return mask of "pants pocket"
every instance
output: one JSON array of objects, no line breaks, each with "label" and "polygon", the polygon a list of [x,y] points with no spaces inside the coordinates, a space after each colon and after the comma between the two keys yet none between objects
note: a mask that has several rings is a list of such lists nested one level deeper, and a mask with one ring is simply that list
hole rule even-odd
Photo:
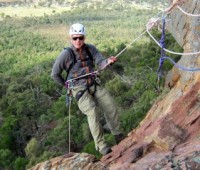
[{"label": "pants pocket", "polygon": [[87,92],[89,91],[85,91],[78,101],[78,106],[81,111],[85,114],[86,114],[86,115],[90,113],[91,110],[93,110],[96,104],[93,97]]}]

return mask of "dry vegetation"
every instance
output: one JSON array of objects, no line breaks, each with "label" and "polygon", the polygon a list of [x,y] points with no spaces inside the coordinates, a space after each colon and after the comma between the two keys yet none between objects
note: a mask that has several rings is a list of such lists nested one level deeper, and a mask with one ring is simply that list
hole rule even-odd
[{"label": "dry vegetation", "polygon": [[67,31],[67,26],[65,25],[53,25],[51,26],[42,26],[36,29],[35,28],[31,28],[28,30],[27,31],[33,32],[34,30],[34,32],[42,35],[46,37],[51,37],[51,39],[55,39],[57,41],[63,42],[61,43],[64,44],[67,42],[68,42]]},{"label": "dry vegetation", "polygon": [[19,18],[24,17],[38,17],[46,15],[51,15],[63,12],[71,9],[69,8],[71,7],[50,7],[52,8],[44,7],[36,7],[38,8],[30,7],[12,7],[8,6],[10,7],[1,7],[0,10],[0,19],[3,19],[3,16],[7,16]]},{"label": "dry vegetation", "polygon": [[[96,9],[100,7],[101,8],[107,8],[111,9],[116,7],[116,5],[123,6],[127,6],[131,8],[138,9],[150,9],[155,8],[149,4],[145,3],[139,4],[134,2],[124,3],[120,2],[122,1],[109,2],[109,5],[104,5],[103,1],[98,1],[94,0],[90,1],[86,1],[82,3],[79,3],[74,0],[72,0],[68,1],[63,4],[53,3],[50,4],[50,2],[46,1],[46,3],[40,4],[40,1],[34,1],[34,3],[26,2],[22,2],[24,3],[19,5],[17,2],[21,2],[23,1],[11,0],[0,0],[0,16],[0,20],[3,20],[3,18],[10,17],[20,18],[23,17],[38,17],[46,15],[52,15],[77,8],[91,8]],[[7,3],[9,3],[6,5],[1,5],[1,4],[6,2]]]}]

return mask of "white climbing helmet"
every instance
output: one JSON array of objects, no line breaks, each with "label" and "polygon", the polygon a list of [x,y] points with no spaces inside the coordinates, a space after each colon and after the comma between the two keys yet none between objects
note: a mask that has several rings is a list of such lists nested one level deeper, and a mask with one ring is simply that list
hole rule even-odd
[{"label": "white climbing helmet", "polygon": [[69,34],[71,35],[75,34],[86,35],[85,29],[83,25],[78,23],[75,23],[77,24],[73,24],[70,28],[70,30]]}]

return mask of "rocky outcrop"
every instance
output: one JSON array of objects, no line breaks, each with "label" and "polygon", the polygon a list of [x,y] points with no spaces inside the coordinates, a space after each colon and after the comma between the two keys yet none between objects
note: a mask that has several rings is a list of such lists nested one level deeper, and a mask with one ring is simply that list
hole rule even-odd
[{"label": "rocky outcrop", "polygon": [[[126,139],[117,146],[113,148],[113,152],[109,155],[105,156],[101,161],[109,165],[110,169],[147,169],[151,167],[153,169],[187,169],[187,165],[191,169],[200,169],[200,135],[200,72],[190,72],[182,71],[174,67],[167,77],[166,85],[171,89],[169,93],[164,96],[163,99],[156,102],[148,113],[145,119],[140,124],[138,128],[132,131]],[[183,48],[185,53],[197,51],[200,51],[200,34],[199,30],[200,26],[200,17],[192,17],[184,14],[176,8],[171,12],[171,20],[168,24],[168,31],[170,31],[177,41]],[[177,64],[190,68],[200,68],[200,55],[193,55],[189,56],[183,56]],[[182,8],[187,10],[188,13],[200,13],[200,2],[197,0],[188,0],[183,3]],[[117,158],[117,154],[115,152],[119,153]]]},{"label": "rocky outcrop", "polygon": [[77,153],[71,153],[58,157],[54,158],[45,162],[38,164],[34,167],[29,170],[106,170],[106,169],[102,163],[96,160],[96,158],[92,155],[90,155],[86,153],[79,154]]},{"label": "rocky outcrop", "polygon": [[[168,94],[163,94],[162,98],[157,100],[147,114],[145,118],[136,129],[129,133],[127,137],[119,144],[112,148],[112,152],[105,156],[98,162],[94,162],[87,158],[91,156],[80,154],[76,154],[73,156],[65,159],[67,164],[65,169],[68,170],[74,165],[74,169],[88,166],[87,169],[94,169],[93,164],[96,170],[100,169],[121,170],[144,170],[148,169],[157,170],[161,169],[164,170],[181,170],[183,169],[200,170],[200,72],[188,72],[180,70],[174,67],[166,78],[166,87],[171,89]],[[179,9],[175,8],[171,13],[171,19],[168,23],[168,29],[173,35],[177,41],[183,48],[185,53],[197,51],[200,51],[200,17],[193,17],[183,14]],[[178,63],[179,64],[189,68],[200,68],[200,54],[197,55],[183,56]],[[200,0],[188,0],[183,3],[181,7],[187,10],[188,13],[196,13],[200,14]],[[38,170],[43,169],[35,167],[30,170]],[[61,158],[55,158],[55,166],[56,164],[56,159],[64,160]],[[71,162],[73,158],[76,164]],[[80,160],[77,163],[76,159]],[[85,161],[89,161],[86,164]]]},{"label": "rocky outcrop", "polygon": [[[186,93],[173,102],[168,104],[169,109],[163,110],[163,108],[167,100],[165,99],[154,104],[154,106],[149,112],[147,116],[137,129],[132,131],[125,140],[121,142],[118,146],[113,147],[113,152],[105,156],[101,160],[104,164],[109,165],[110,169],[117,170],[115,169],[144,170],[150,167],[156,169],[177,169],[180,167],[185,167],[187,163],[192,170],[200,168],[200,104],[199,100],[200,94],[200,82],[193,85]],[[163,115],[158,114],[163,112]]]},{"label": "rocky outcrop", "polygon": [[[152,169],[200,169],[200,72],[189,72],[180,70],[174,67],[169,74],[165,85],[170,88],[170,92],[161,99],[154,103],[153,107],[151,108],[146,117],[135,130],[130,133],[127,138],[118,145],[113,148],[113,152],[101,159],[101,161],[108,165],[110,169],[116,170],[117,169],[124,169],[143,170],[151,168]],[[171,19],[168,25],[168,31],[170,31],[177,41],[184,49],[184,53],[200,51],[200,17],[192,17],[184,14],[177,8],[171,12]],[[192,55],[188,56],[182,56],[178,64],[188,68],[200,68],[200,55]],[[183,3],[182,8],[187,10],[188,13],[196,13],[200,14],[200,1],[196,0],[188,0]]]}]

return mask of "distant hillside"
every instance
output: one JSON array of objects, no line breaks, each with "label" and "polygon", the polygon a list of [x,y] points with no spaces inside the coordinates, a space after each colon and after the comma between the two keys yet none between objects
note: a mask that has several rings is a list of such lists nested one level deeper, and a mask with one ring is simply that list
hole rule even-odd
[{"label": "distant hillside", "polygon": [[107,7],[105,6],[109,5],[109,7],[114,7],[118,6],[125,7],[132,7],[136,5],[141,5],[145,7],[152,8],[159,5],[159,7],[164,7],[162,6],[167,5],[166,1],[162,0],[158,1],[154,0],[149,0],[148,2],[144,0],[137,0],[133,1],[125,0],[118,0],[114,1],[106,0],[28,0],[30,1],[24,0],[0,0],[0,7],[11,6],[16,6],[31,5],[36,7],[39,6],[47,7],[56,6],[68,6],[77,7],[94,6],[98,6]]},{"label": "distant hillside", "polygon": [[1,19],[15,17],[13,18],[30,17],[35,17],[48,15],[52,15],[66,11],[78,9],[100,9],[104,10],[106,9],[113,10],[111,9],[122,11],[126,11],[138,9],[145,10],[160,10],[165,8],[163,7],[168,5],[167,4],[161,1],[147,1],[149,2],[141,1],[136,1],[118,0],[114,1],[102,0],[28,0],[30,1],[24,0],[0,0],[0,21]]}]

